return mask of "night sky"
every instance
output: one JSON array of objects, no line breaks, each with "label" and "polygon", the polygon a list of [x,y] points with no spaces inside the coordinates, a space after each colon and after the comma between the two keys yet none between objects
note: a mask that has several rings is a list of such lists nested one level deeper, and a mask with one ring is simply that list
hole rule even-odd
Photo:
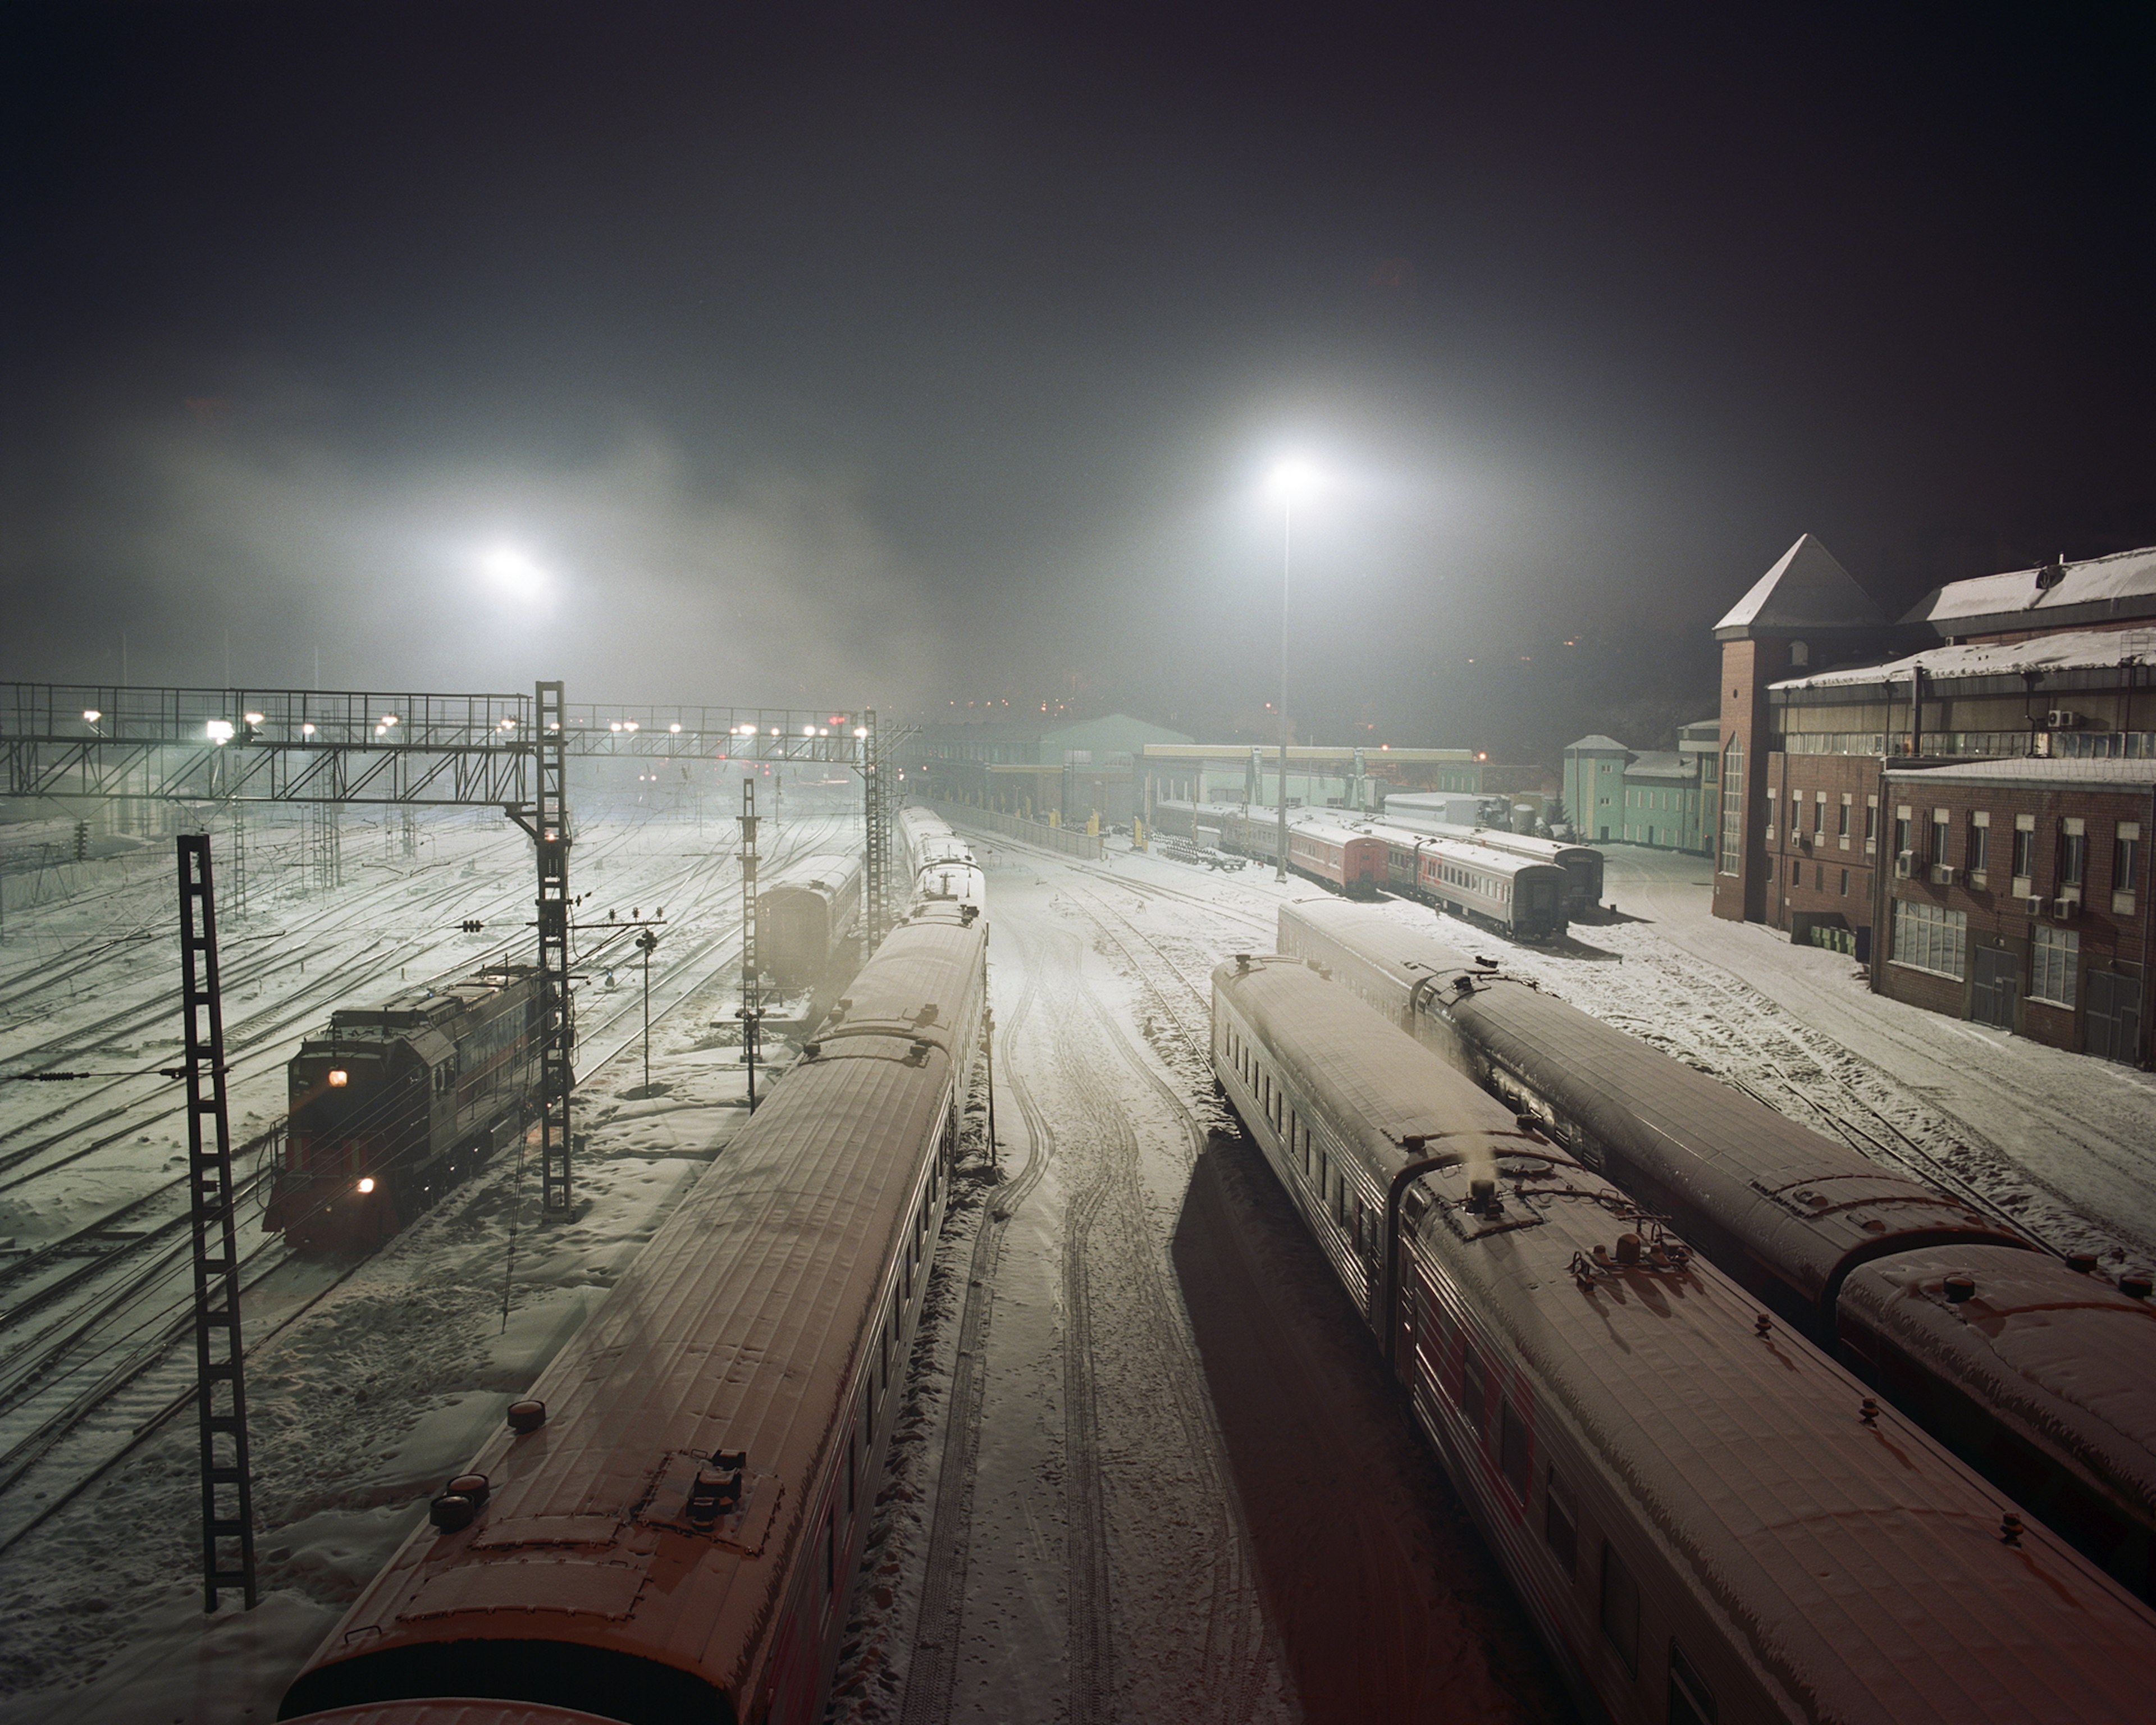
[{"label": "night sky", "polygon": [[98,5],[11,8],[5,26],[4,676],[112,680],[174,681],[287,685],[322,685],[512,689],[559,675],[573,698],[875,702],[914,712],[1122,706],[1214,736],[1252,722],[1277,678],[1281,522],[1259,480],[1281,452],[1305,453],[1329,479],[1296,519],[1291,705],[1306,732],[1545,755],[1588,722],[1640,743],[1713,702],[1708,627],[1801,531],[1814,531],[1891,607],[1953,576],[2156,542],[2149,9],[1343,8],[1110,8],[428,4]]}]

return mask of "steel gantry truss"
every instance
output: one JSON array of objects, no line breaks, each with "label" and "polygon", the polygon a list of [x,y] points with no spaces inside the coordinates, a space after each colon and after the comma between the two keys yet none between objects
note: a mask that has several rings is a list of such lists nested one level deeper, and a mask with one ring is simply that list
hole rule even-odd
[{"label": "steel gantry truss", "polygon": [[573,1086],[574,1024],[570,972],[567,867],[571,834],[567,798],[567,755],[562,722],[563,684],[539,682],[535,690],[534,801],[506,811],[530,833],[535,843],[537,881],[536,920],[542,1000],[540,1106],[542,1214],[567,1214],[572,1209],[571,1106]]}]

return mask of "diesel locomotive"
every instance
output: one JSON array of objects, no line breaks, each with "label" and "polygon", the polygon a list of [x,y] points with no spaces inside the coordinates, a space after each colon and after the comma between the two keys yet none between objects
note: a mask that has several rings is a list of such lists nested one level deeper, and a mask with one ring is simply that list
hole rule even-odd
[{"label": "diesel locomotive", "polygon": [[288,1065],[289,1116],[269,1202],[265,1226],[304,1253],[372,1249],[391,1236],[521,1131],[530,1116],[539,1072],[543,1014],[541,975],[535,967],[502,963],[452,983],[408,988],[377,1007],[336,1010],[327,1028],[306,1039]]}]

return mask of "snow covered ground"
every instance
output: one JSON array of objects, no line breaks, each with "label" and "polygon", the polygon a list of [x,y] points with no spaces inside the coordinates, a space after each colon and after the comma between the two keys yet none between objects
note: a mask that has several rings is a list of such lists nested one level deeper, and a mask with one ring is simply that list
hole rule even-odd
[{"label": "snow covered ground", "polygon": [[[740,888],[728,827],[592,820],[572,855],[583,921],[665,906],[670,929],[653,962],[651,1087],[644,1088],[641,970],[623,964],[608,990],[601,957],[581,998],[576,1213],[566,1222],[540,1221],[535,1165],[506,1154],[377,1255],[358,1264],[292,1261],[250,1228],[242,1248],[262,1269],[244,1301],[262,1603],[254,1612],[200,1610],[194,1425],[187,1411],[132,1443],[136,1425],[172,1408],[192,1379],[186,1353],[167,1358],[70,1430],[0,1501],[0,1602],[10,1626],[0,1654],[0,1721],[272,1718],[278,1696],[349,1600],[424,1514],[424,1504],[563,1344],[747,1115],[737,1024]],[[281,1100],[283,1060],[334,1004],[367,1001],[410,978],[462,969],[501,940],[455,932],[467,914],[501,924],[521,949],[531,891],[529,842],[498,817],[431,822],[419,858],[357,875],[347,835],[346,886],[303,896],[256,892],[250,914],[223,928],[236,1117],[266,1120]],[[14,919],[0,964],[0,1070],[153,1067],[176,1043],[176,959],[169,860],[125,891],[53,901]],[[178,1131],[169,1090],[129,1079],[86,1101],[60,1085],[0,1085],[0,1193],[18,1263],[167,1184]],[[858,842],[858,823],[802,819],[766,855]],[[184,1313],[184,1283],[106,1322],[90,1359],[110,1355],[145,1304]],[[0,1451],[14,1455],[42,1401],[0,1414]],[[9,1324],[0,1361],[28,1356],[38,1337]],[[97,954],[69,997],[67,967],[85,949]],[[27,1275],[4,1290],[12,1311],[41,1283]],[[275,958],[248,959],[249,939]]]}]

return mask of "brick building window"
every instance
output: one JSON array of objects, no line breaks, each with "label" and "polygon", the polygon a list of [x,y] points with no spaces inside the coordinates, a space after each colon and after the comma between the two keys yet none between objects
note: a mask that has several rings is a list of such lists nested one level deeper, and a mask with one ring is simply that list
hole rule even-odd
[{"label": "brick building window", "polygon": [[2014,891],[2024,895],[2032,892],[2035,834],[2033,815],[2016,815],[2014,837],[2011,872],[2017,883]]},{"label": "brick building window", "polygon": [[2116,828],[2112,874],[2112,906],[2113,914],[2131,916],[2134,911],[2140,828],[2138,823],[2119,823]]},{"label": "brick building window", "polygon": [[1850,870],[1845,868],[1840,871],[1840,896],[1846,897],[1849,892],[1850,879]]},{"label": "brick building window", "polygon": [[1848,793],[1843,793],[1838,815],[1837,837],[1845,841],[1850,835],[1850,821],[1851,798]]},{"label": "brick building window", "polygon": [[1876,797],[1868,798],[1865,820],[1864,841],[1867,852],[1871,851],[1876,844],[1878,820],[1878,807]]},{"label": "brick building window", "polygon": [[1894,826],[1893,851],[1897,858],[1912,854],[1912,810],[1905,805],[1897,809]]},{"label": "brick building window", "polygon": [[2078,818],[2066,818],[2062,821],[2059,848],[2059,882],[2061,886],[2080,887],[2084,882],[2087,845],[2084,819]]},{"label": "brick building window", "polygon": [[1930,860],[1936,865],[1948,865],[1951,860],[1949,812],[1943,809],[1934,809],[1932,819]]},{"label": "brick building window", "polygon": [[1989,817],[1988,810],[1972,813],[1967,842],[1967,868],[1973,880],[1984,875],[1987,871]]},{"label": "brick building window", "polygon": [[1732,736],[1722,752],[1721,837],[1718,867],[1720,873],[1733,875],[1739,874],[1744,817],[1744,751],[1740,739]]},{"label": "brick building window", "polygon": [[2033,932],[2030,997],[2070,1009],[2074,1006],[2078,956],[2078,933],[2040,924]]},{"label": "brick building window", "polygon": [[1893,961],[1896,964],[1960,979],[1965,975],[1967,914],[1931,904],[1897,899],[1893,906]]}]

